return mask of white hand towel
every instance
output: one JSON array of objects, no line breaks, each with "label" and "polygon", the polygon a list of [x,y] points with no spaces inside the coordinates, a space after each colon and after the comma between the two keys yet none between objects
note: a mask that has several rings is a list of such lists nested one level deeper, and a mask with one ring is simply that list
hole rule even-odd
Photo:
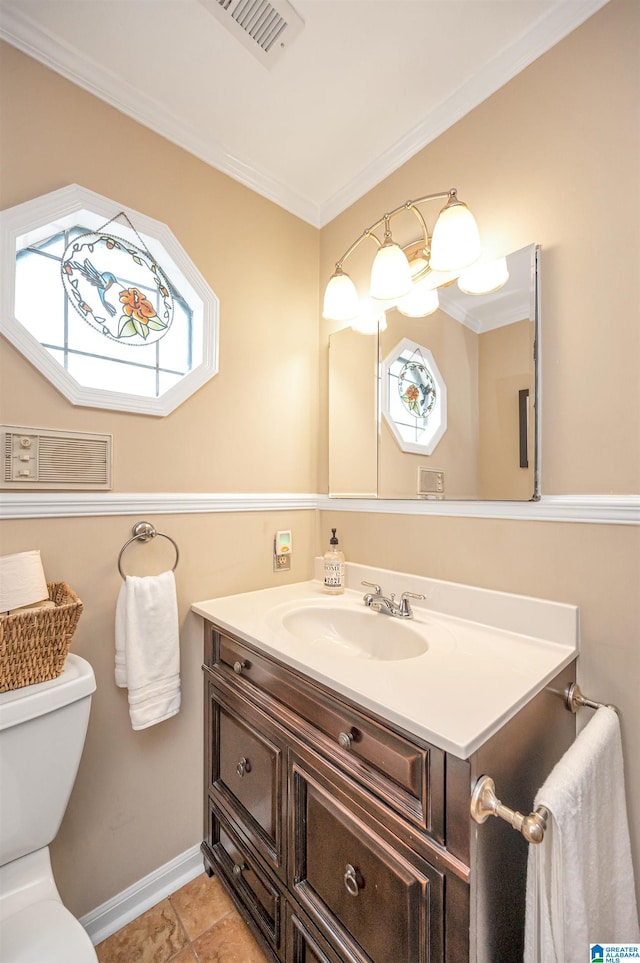
[{"label": "white hand towel", "polygon": [[176,591],[173,571],[156,576],[143,577],[127,576],[122,585],[116,605],[115,636],[116,645],[115,664],[115,681],[117,686],[127,688],[131,723],[134,730],[146,728],[171,717],[180,710],[180,687],[179,638]]},{"label": "white hand towel", "polygon": [[601,707],[555,767],[536,796],[534,806],[546,806],[551,814],[542,844],[529,846],[527,879],[524,963],[582,963],[589,960],[589,943],[637,942],[640,938],[624,786],[623,760],[619,721],[615,711],[607,707]]}]

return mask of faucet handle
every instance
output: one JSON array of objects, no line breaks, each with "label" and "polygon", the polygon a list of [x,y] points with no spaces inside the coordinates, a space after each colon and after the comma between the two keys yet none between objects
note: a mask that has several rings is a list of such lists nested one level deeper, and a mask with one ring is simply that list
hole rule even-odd
[{"label": "faucet handle", "polygon": [[410,592],[404,592],[401,594],[400,611],[400,615],[406,618],[413,618],[413,613],[408,599],[424,600],[426,596],[422,594],[418,594]]},{"label": "faucet handle", "polygon": [[370,587],[374,589],[376,596],[381,595],[381,586],[374,583],[369,582],[364,580],[360,583],[364,586]]}]

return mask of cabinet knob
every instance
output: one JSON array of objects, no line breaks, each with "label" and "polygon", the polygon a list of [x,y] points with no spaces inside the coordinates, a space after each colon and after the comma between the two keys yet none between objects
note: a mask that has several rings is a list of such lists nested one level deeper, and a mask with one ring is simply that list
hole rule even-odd
[{"label": "cabinet knob", "polygon": [[350,749],[352,745],[354,737],[352,732],[340,732],[338,736],[338,742],[341,747],[346,750]]},{"label": "cabinet knob", "polygon": [[236,771],[237,775],[241,778],[247,773],[251,771],[251,765],[249,761],[246,757],[242,757],[238,763],[236,767]]},{"label": "cabinet knob", "polygon": [[348,893],[352,896],[358,896],[360,888],[355,868],[351,864],[347,864],[344,876],[344,883]]},{"label": "cabinet knob", "polygon": [[235,877],[240,877],[245,869],[247,868],[246,864],[234,864],[232,872]]},{"label": "cabinet knob", "polygon": [[238,660],[233,664],[233,669],[236,674],[241,674],[243,670],[247,667],[246,661],[242,661]]}]

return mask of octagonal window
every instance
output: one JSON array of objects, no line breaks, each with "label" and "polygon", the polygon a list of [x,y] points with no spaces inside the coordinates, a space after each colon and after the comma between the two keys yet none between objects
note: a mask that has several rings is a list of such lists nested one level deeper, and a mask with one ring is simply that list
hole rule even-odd
[{"label": "octagonal window", "polygon": [[382,363],[382,414],[402,451],[430,455],[446,431],[447,421],[446,386],[430,350],[404,337]]},{"label": "octagonal window", "polygon": [[74,185],[2,212],[0,216],[1,261],[4,277],[11,281],[4,285],[1,328],[10,341],[74,404],[166,416],[217,373],[218,300],[166,225],[135,212],[119,210],[117,203]]}]

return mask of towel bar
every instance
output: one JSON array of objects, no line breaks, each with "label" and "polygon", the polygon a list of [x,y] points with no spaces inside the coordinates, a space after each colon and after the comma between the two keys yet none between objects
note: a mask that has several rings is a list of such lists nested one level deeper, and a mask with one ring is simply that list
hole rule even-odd
[{"label": "towel bar", "polygon": [[493,780],[485,774],[477,780],[471,798],[470,815],[478,823],[484,823],[488,817],[492,815],[500,818],[510,823],[512,827],[521,833],[528,842],[536,844],[542,842],[546,828],[549,811],[544,807],[540,806],[534,812],[524,815],[503,805],[495,794],[495,785]]},{"label": "towel bar", "polygon": [[587,707],[595,709],[606,707],[611,709],[618,713],[620,712],[615,705],[596,702],[584,697],[577,683],[572,683],[565,691],[564,695],[566,706],[571,712],[576,713],[578,708],[583,707]]},{"label": "towel bar", "polygon": [[[511,823],[512,827],[521,833],[529,843],[542,843],[550,812],[542,805],[526,816],[502,804],[496,795],[494,782],[487,774],[478,778],[472,793],[470,808],[470,815],[479,824],[484,823],[491,814]],[[609,708],[619,714],[618,708],[614,705],[595,702],[583,696],[578,684],[574,682],[563,692],[566,708],[574,713],[583,706],[595,709]]]},{"label": "towel bar", "polygon": [[134,541],[140,541],[145,542],[157,536],[164,538],[171,542],[175,550],[176,556],[172,571],[175,571],[179,560],[179,551],[178,546],[174,539],[164,533],[156,531],[155,527],[150,523],[146,521],[140,521],[132,528],[132,536],[123,546],[119,554],[117,564],[118,570],[122,578],[125,579],[125,575],[122,569],[121,563],[122,557],[127,547]]}]

